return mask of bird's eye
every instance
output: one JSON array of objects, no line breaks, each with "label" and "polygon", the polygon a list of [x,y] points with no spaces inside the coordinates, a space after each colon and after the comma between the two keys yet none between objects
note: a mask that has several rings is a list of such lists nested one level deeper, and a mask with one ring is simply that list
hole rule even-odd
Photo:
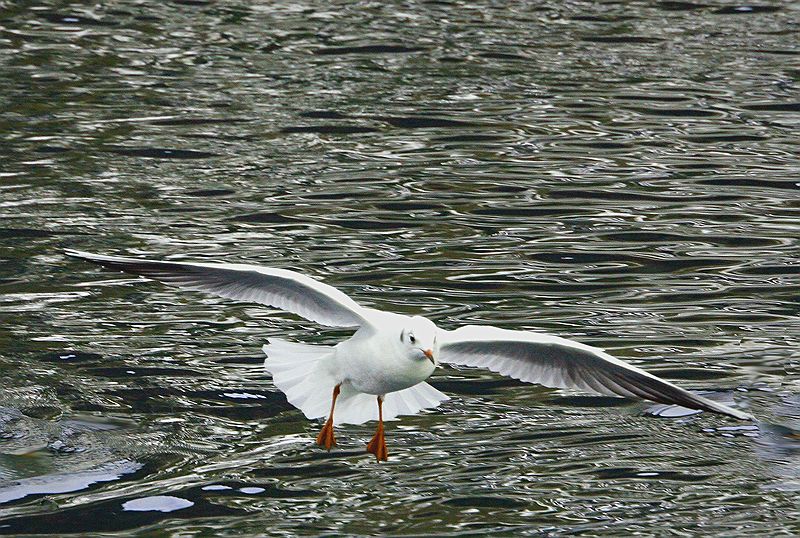
[{"label": "bird's eye", "polygon": [[414,344],[416,341],[414,335],[409,335],[409,339],[410,343]]}]

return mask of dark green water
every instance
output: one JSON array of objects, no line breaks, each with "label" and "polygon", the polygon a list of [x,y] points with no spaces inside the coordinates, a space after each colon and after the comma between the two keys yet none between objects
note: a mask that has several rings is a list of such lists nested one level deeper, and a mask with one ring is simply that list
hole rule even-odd
[{"label": "dark green water", "polygon": [[[797,2],[535,2],[271,3],[187,1],[167,2],[0,2],[0,534],[295,535],[386,534],[582,536],[656,535],[789,536],[798,531],[800,478],[800,167],[798,163],[800,12]],[[340,428],[339,448],[328,454],[312,445],[319,426],[292,409],[262,370],[260,347],[269,336],[326,344],[346,336],[265,308],[172,289],[64,259],[62,248],[179,259],[240,261],[289,268],[323,278],[370,307],[425,314],[447,329],[469,322],[547,331],[596,345],[659,375],[754,413],[756,425],[704,414],[674,416],[651,405],[528,386],[481,371],[441,369],[431,383],[453,397],[438,410],[388,424],[390,462],[378,466],[363,450],[374,425]]]}]

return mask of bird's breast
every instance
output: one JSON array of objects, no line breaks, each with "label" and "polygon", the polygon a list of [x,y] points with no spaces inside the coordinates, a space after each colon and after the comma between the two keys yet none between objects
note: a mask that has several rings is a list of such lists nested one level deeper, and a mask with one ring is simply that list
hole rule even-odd
[{"label": "bird's breast", "polygon": [[401,353],[393,346],[379,346],[369,342],[365,343],[347,341],[337,346],[335,358],[342,378],[350,383],[356,390],[369,394],[380,395],[404,389],[415,385],[428,378],[436,368],[429,360],[417,360],[409,358]]}]

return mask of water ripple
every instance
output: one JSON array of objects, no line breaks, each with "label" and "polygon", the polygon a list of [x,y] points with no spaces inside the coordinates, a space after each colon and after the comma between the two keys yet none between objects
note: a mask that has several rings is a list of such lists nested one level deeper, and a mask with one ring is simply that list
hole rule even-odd
[{"label": "water ripple", "polygon": [[[6,7],[0,26],[0,156],[0,312],[0,534],[121,533],[284,535],[631,535],[678,529],[688,534],[779,536],[798,515],[798,261],[797,70],[786,61],[798,54],[791,9],[783,5],[690,2],[490,4],[442,1],[403,5],[255,3],[239,5],[192,0],[145,4],[124,0],[113,5]],[[337,286],[364,305],[428,315],[447,329],[469,322],[547,331],[598,346],[673,381],[751,411],[760,421],[744,427],[704,413],[533,386],[469,368],[442,368],[430,382],[453,397],[439,409],[392,423],[387,430],[391,461],[378,466],[364,449],[373,425],[340,428],[338,449],[327,454],[313,444],[318,429],[290,406],[263,371],[260,347],[271,336],[331,345],[345,336],[270,309],[176,290],[65,261],[59,253],[67,247],[110,253],[265,264],[303,271]]]}]

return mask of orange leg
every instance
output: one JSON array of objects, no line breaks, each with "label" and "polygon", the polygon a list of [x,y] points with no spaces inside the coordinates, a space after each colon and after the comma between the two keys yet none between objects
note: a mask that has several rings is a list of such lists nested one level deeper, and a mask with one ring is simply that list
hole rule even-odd
[{"label": "orange leg", "polygon": [[336,443],[334,435],[333,420],[334,411],[336,400],[340,392],[340,383],[334,387],[333,392],[331,408],[329,417],[317,437],[316,441],[318,445],[323,446],[329,451]]},{"label": "orange leg", "polygon": [[367,446],[367,451],[375,455],[378,462],[388,460],[388,455],[384,433],[384,428],[382,416],[382,407],[383,397],[377,396],[379,415],[379,422],[374,436]]}]

